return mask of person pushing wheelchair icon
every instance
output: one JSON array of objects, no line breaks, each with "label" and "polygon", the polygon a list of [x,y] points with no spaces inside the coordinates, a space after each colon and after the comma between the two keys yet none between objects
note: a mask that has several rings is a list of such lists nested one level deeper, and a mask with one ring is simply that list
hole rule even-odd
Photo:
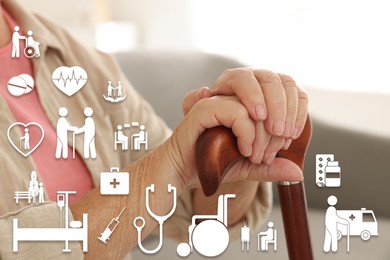
[{"label": "person pushing wheelchair icon", "polygon": [[25,40],[25,43],[24,54],[27,58],[31,58],[36,57],[37,59],[40,55],[40,51],[39,47],[40,43],[34,40],[32,34],[33,36],[33,33],[30,29],[27,33],[27,37],[21,35],[19,31],[20,30],[19,26],[15,26],[12,38],[12,42],[13,46],[12,51],[12,58],[19,58],[20,56],[20,40]]}]

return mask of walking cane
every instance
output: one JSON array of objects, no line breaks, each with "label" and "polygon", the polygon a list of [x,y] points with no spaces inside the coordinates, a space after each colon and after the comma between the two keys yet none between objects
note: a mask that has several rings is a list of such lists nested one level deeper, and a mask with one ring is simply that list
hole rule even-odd
[{"label": "walking cane", "polygon": [[[230,129],[220,126],[206,130],[197,140],[195,159],[200,182],[205,195],[210,196],[216,192],[228,168],[243,157],[238,151],[236,138]],[[307,215],[307,207],[303,182],[278,182],[278,189],[288,251],[289,260],[312,260],[313,256],[310,237]],[[311,122],[308,116],[305,127],[300,137],[292,142],[288,150],[282,150],[278,152],[277,157],[289,159],[303,169],[304,158],[311,136]]]}]

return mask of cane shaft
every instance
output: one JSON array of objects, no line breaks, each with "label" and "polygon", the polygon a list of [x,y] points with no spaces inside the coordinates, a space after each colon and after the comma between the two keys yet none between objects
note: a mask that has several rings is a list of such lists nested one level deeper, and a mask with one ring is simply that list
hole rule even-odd
[{"label": "cane shaft", "polygon": [[[198,140],[195,153],[196,165],[200,181],[203,191],[206,196],[210,196],[216,192],[226,172],[234,163],[243,158],[239,152],[237,146],[237,141],[231,130],[225,127],[220,126],[205,131]],[[278,188],[284,225],[290,260],[309,260],[313,259],[307,216],[307,210],[305,194],[302,182],[296,183],[283,182],[278,185]],[[278,152],[277,157],[287,158],[296,164],[302,169],[305,155],[311,136],[311,124],[309,116],[304,129],[300,137],[292,142],[288,150],[282,150]]]}]

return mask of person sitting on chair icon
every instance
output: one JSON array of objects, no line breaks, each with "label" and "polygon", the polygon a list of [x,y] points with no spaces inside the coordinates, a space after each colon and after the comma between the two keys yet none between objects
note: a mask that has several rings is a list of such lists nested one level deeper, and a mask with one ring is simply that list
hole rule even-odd
[{"label": "person sitting on chair icon", "polygon": [[268,243],[276,240],[276,237],[274,237],[274,231],[273,226],[274,228],[274,224],[273,222],[269,222],[267,231],[263,232],[260,232],[259,235],[261,242],[261,250],[264,251],[268,251]]},{"label": "person sitting on chair icon", "polygon": [[[143,125],[141,125],[140,128],[140,132],[138,134],[134,134],[132,135],[133,141],[133,149],[136,150],[140,150],[140,147],[141,143],[145,143],[145,145],[147,141],[146,138],[145,126]],[[147,148],[146,149],[147,151]]]},{"label": "person sitting on chair icon", "polygon": [[31,57],[39,57],[40,55],[39,45],[40,43],[34,40],[32,34],[33,36],[33,32],[30,29],[27,33],[28,37],[26,39],[26,48],[32,47],[34,49],[29,51],[32,51],[24,54],[26,55],[26,56],[30,58]]},{"label": "person sitting on chair icon", "polygon": [[125,135],[123,134],[122,127],[121,125],[118,125],[117,128],[118,129],[115,142],[117,143],[115,144],[120,143],[122,144],[122,150],[128,150],[128,140],[129,138]]}]

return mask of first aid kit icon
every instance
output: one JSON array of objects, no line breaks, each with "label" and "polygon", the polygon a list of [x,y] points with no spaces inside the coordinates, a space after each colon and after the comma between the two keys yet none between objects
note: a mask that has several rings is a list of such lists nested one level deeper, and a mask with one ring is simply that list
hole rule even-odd
[{"label": "first aid kit icon", "polygon": [[129,194],[129,173],[125,172],[119,172],[119,168],[115,167],[111,167],[110,172],[102,172],[100,175],[100,194],[103,195],[125,195]]}]

